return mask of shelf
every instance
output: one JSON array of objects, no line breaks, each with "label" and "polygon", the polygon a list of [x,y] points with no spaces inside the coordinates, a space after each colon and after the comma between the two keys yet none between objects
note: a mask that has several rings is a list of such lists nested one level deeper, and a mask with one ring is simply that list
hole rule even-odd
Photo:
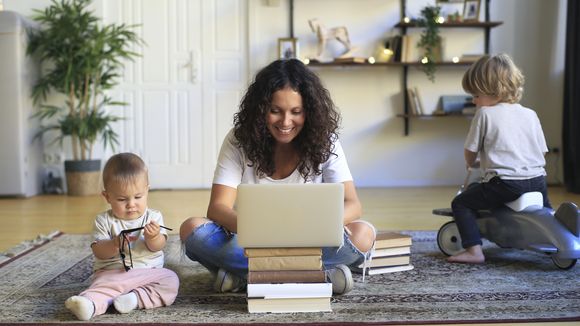
[{"label": "shelf", "polygon": [[[424,65],[420,62],[378,62],[373,64],[369,63],[343,63],[329,62],[325,63],[319,62],[309,62],[308,66],[318,67],[327,66],[355,66],[359,67],[380,66],[419,66]],[[458,63],[450,62],[436,62],[435,65],[440,66],[467,66],[471,65],[474,61],[466,61],[462,62],[456,62]]]},{"label": "shelf", "polygon": [[443,118],[458,117],[462,118],[466,118],[470,119],[475,115],[471,114],[446,114],[426,115],[421,115],[401,114],[397,114],[396,116],[401,118],[412,119],[424,119]]},{"label": "shelf", "polygon": [[[489,21],[491,22],[447,22],[439,24],[439,27],[444,28],[491,28],[496,27],[502,24],[504,22],[495,22]],[[419,28],[423,27],[413,22],[406,23],[404,22],[399,22],[394,26],[400,28]]]}]

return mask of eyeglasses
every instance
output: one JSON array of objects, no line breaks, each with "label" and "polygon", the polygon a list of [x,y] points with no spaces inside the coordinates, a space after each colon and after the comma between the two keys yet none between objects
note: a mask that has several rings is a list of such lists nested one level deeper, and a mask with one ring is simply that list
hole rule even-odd
[{"label": "eyeglasses", "polygon": [[[119,254],[124,268],[126,272],[130,270],[133,266],[132,256],[129,238],[128,239],[128,234],[132,232],[144,229],[144,227],[140,227],[136,228],[123,230],[120,233],[120,234],[122,238],[121,244],[119,248]],[[125,245],[127,245],[130,263],[128,266],[125,260],[126,258],[124,247],[125,249]],[[172,231],[172,229],[164,226],[159,226],[162,228],[167,230]]]}]

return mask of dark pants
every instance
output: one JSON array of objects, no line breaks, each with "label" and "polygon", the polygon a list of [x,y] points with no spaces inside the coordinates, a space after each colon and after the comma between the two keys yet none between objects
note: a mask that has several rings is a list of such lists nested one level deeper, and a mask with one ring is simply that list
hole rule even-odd
[{"label": "dark pants", "polygon": [[546,181],[544,176],[540,176],[535,178],[523,180],[503,180],[498,177],[495,177],[485,183],[472,184],[460,194],[454,198],[451,205],[455,221],[457,225],[462,241],[463,248],[468,248],[472,246],[482,244],[481,237],[476,220],[478,210],[487,210],[497,208],[508,202],[513,201],[520,197],[523,193],[537,191],[542,193],[544,202],[544,207],[551,208],[547,193]]}]

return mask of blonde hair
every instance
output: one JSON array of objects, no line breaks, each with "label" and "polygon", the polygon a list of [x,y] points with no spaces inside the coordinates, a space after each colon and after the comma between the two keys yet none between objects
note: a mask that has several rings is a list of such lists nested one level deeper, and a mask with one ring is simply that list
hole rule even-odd
[{"label": "blonde hair", "polygon": [[462,86],[464,90],[470,94],[477,95],[484,95],[497,97],[501,102],[516,103],[520,101],[523,93],[524,77],[520,70],[507,54],[499,54],[494,56],[486,55],[475,62],[465,73],[462,80]]},{"label": "blonde hair", "polygon": [[148,183],[148,170],[143,160],[138,155],[131,153],[119,153],[109,158],[103,170],[103,185],[105,190],[113,184],[127,184],[133,182],[140,177],[145,177]]}]

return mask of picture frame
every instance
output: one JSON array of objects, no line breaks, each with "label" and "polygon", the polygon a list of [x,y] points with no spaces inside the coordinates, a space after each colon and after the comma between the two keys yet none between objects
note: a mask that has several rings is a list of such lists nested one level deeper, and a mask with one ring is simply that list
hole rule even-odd
[{"label": "picture frame", "polygon": [[299,46],[297,38],[278,38],[278,55],[279,59],[284,59],[299,58]]},{"label": "picture frame", "polygon": [[463,17],[463,21],[471,21],[471,22],[479,20],[480,0],[465,0],[464,2]]}]

